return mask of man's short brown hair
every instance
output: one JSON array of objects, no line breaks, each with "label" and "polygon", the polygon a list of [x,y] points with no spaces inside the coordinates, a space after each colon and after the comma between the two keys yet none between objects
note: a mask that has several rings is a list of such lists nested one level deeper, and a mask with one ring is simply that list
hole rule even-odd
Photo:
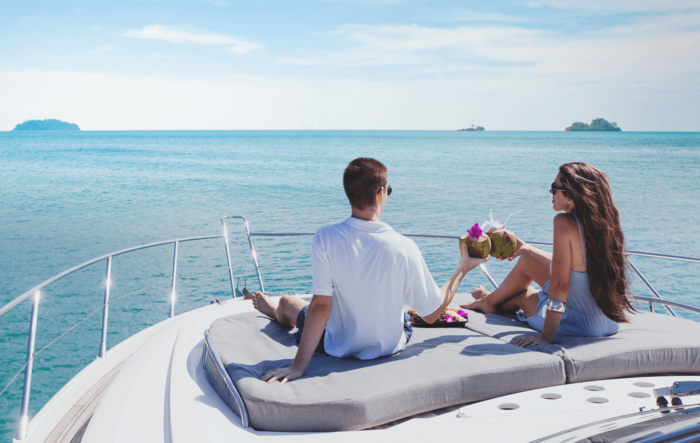
[{"label": "man's short brown hair", "polygon": [[376,204],[376,196],[380,188],[387,185],[387,168],[380,161],[370,158],[357,158],[349,163],[344,172],[343,179],[344,189],[351,206],[361,210]]}]

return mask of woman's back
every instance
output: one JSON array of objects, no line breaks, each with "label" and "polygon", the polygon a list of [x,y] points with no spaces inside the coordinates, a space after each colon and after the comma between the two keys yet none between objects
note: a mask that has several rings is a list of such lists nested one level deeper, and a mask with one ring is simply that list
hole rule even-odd
[{"label": "woman's back", "polygon": [[[569,290],[567,300],[567,308],[560,324],[561,331],[571,335],[598,336],[604,336],[613,334],[619,330],[619,325],[607,317],[598,306],[591,292],[588,278],[585,245],[582,229],[578,217],[573,213],[579,232],[580,254],[573,247],[572,268],[570,273]],[[581,267],[575,265],[582,259],[583,263],[583,272],[574,270]]]}]

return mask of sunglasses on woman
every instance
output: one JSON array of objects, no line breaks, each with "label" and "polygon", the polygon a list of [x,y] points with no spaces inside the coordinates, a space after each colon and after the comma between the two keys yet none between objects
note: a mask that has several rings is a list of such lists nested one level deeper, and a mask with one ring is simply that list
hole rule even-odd
[{"label": "sunglasses on woman", "polygon": [[552,182],[550,186],[550,191],[552,195],[554,195],[556,191],[567,191],[566,189],[558,188],[554,187],[557,186],[556,183]]},{"label": "sunglasses on woman", "polygon": [[387,190],[387,196],[390,196],[392,192],[392,187],[389,185],[385,186],[381,186],[380,189],[382,188],[386,188]]}]

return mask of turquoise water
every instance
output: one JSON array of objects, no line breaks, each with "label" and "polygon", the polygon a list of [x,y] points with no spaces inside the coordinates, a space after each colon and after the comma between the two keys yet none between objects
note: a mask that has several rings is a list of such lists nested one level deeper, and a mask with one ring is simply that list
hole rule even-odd
[{"label": "turquoise water", "polygon": [[[394,189],[383,218],[400,232],[462,235],[473,223],[485,221],[491,208],[498,219],[521,209],[508,225],[525,240],[551,241],[553,213],[548,189],[561,163],[586,160],[610,175],[629,249],[700,257],[700,133],[623,133],[387,131],[171,131],[167,132],[0,132],[0,306],[47,278],[94,257],[131,246],[173,238],[221,234],[219,216],[237,214],[247,216],[253,231],[312,231],[350,215],[342,187],[342,169],[356,156],[373,156],[389,167],[389,182]],[[112,299],[125,296],[111,304],[108,343],[110,347],[139,330],[167,317],[172,245],[114,258]],[[37,350],[41,349],[102,305],[104,266],[101,262],[46,289],[39,311]],[[37,356],[30,409],[34,414],[62,385],[94,358],[99,348],[101,317],[100,311]],[[207,304],[211,299],[229,297],[223,240],[218,239],[181,245],[179,262],[178,313]],[[277,294],[289,291],[307,292],[310,287],[309,238],[264,239],[255,237],[267,289]],[[700,306],[700,265],[636,258],[635,263],[665,298]],[[0,319],[0,390],[24,364],[30,302],[26,301]],[[434,278],[442,285],[460,256],[455,242],[418,240]],[[231,221],[233,272],[256,288],[254,272],[240,222]],[[19,410],[22,375],[0,399],[0,441],[11,440]],[[488,267],[499,280],[511,269],[509,263],[491,262]],[[478,273],[465,279],[463,291],[485,281]],[[635,293],[648,295],[636,282]]]}]

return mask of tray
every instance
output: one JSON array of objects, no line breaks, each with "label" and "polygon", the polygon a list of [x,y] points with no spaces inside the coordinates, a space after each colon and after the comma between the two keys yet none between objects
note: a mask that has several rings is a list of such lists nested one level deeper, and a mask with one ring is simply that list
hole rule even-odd
[{"label": "tray", "polygon": [[468,318],[463,321],[451,322],[449,323],[443,320],[438,320],[431,324],[426,322],[421,318],[414,318],[410,324],[415,327],[428,328],[464,328],[467,322],[468,322]]}]

